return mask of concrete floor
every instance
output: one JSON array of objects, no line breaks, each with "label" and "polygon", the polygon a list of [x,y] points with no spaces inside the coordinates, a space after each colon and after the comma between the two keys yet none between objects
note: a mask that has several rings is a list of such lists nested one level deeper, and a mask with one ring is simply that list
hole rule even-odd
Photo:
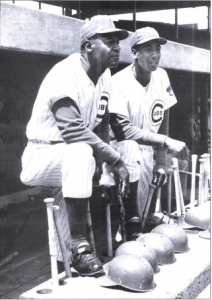
[{"label": "concrete floor", "polygon": [[[43,201],[38,201],[38,209],[31,213],[27,225],[20,233],[13,244],[11,251],[16,251],[20,254],[14,260],[2,268],[0,270],[0,299],[18,299],[20,295],[27,291],[51,278],[50,261],[48,245],[48,227],[47,222],[46,207]],[[107,261],[106,250],[106,237],[105,214],[105,206],[103,202],[99,200],[100,196],[96,190],[95,196],[90,201],[95,242],[96,246],[97,254],[101,259],[103,263]],[[112,228],[113,237],[115,237],[119,221],[119,212],[118,205],[116,204],[111,206]],[[12,220],[18,228],[22,221],[19,216]],[[115,251],[119,244],[114,241],[113,246]]]},{"label": "concrete floor", "polygon": [[[21,298],[26,299],[40,299],[44,297],[54,299],[70,299],[71,296],[74,299],[109,299],[107,298],[121,299],[195,299],[200,293],[210,282],[210,241],[199,237],[197,233],[188,234],[188,239],[189,251],[185,253],[175,253],[176,260],[174,263],[167,265],[160,265],[160,272],[154,276],[155,288],[151,291],[139,293],[117,286],[107,288],[99,286],[97,278],[79,277],[74,277],[67,279],[65,285],[57,286],[52,284],[52,280],[49,280],[21,295]],[[107,274],[109,266],[105,265],[105,270]],[[43,295],[43,294],[47,289],[51,293]],[[64,273],[60,276],[63,277]]]}]

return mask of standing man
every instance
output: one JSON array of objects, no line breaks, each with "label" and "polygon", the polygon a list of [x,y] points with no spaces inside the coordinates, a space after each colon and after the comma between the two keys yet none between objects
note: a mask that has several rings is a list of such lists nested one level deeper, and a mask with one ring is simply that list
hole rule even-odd
[{"label": "standing man", "polygon": [[65,223],[63,228],[64,232],[70,229],[70,233],[66,237],[66,244],[70,260],[73,254],[72,265],[81,275],[92,276],[103,272],[102,264],[92,253],[86,234],[86,219],[88,200],[92,193],[92,180],[96,165],[106,162],[116,170],[123,182],[122,192],[126,198],[129,188],[129,174],[120,155],[109,144],[109,115],[107,106],[110,95],[111,74],[109,68],[118,67],[120,51],[119,41],[128,37],[128,32],[116,28],[108,16],[95,16],[82,27],[80,35],[81,53],[72,55],[55,65],[47,75],[41,85],[33,108],[32,115],[27,127],[28,144],[23,154],[21,180],[28,185],[61,186],[65,204],[62,208],[64,215],[67,209],[69,229]]},{"label": "standing man", "polygon": [[[159,37],[158,32],[153,28],[147,27],[139,29],[132,35],[130,44],[134,59],[134,63],[124,69],[112,77],[112,95],[109,107],[110,115],[110,124],[116,140],[110,143],[120,154],[128,168],[130,175],[130,193],[128,197],[124,199],[126,211],[126,227],[128,240],[136,238],[136,232],[141,232],[141,221],[149,189],[149,185],[152,181],[153,161],[153,151],[152,146],[155,146],[157,151],[156,165],[154,168],[155,179],[156,179],[157,171],[162,168],[166,171],[166,155],[167,149],[179,152],[185,147],[185,143],[168,138],[169,108],[177,102],[169,81],[166,71],[158,67],[161,55],[161,46],[167,43],[166,39]],[[139,202],[137,198],[138,188],[140,197]]]}]

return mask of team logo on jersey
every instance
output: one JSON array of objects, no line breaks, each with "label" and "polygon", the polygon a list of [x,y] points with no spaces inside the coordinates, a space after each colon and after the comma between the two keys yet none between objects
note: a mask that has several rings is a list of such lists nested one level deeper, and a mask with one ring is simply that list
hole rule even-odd
[{"label": "team logo on jersey", "polygon": [[96,122],[100,123],[102,120],[108,105],[109,94],[107,92],[103,92],[101,96],[101,100],[100,98],[98,109],[96,118]]},{"label": "team logo on jersey", "polygon": [[165,90],[170,94],[168,95],[173,96],[174,94],[173,90],[171,86],[171,83],[168,88]]},{"label": "team logo on jersey", "polygon": [[150,116],[151,124],[154,126],[160,124],[161,124],[162,121],[164,116],[164,102],[161,100],[156,100],[153,104],[150,110]]}]

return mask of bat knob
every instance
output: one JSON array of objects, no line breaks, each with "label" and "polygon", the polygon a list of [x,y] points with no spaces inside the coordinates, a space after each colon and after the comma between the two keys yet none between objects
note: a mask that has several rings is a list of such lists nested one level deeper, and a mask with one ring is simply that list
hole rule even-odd
[{"label": "bat knob", "polygon": [[157,177],[156,186],[162,186],[164,182],[166,175],[165,171],[163,169],[159,169],[157,172]]}]

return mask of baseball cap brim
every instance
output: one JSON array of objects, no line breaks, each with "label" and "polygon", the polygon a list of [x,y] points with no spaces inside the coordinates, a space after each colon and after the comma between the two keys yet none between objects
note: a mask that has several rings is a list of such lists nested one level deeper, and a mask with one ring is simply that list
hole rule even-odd
[{"label": "baseball cap brim", "polygon": [[160,38],[154,37],[149,37],[144,39],[140,41],[139,40],[136,44],[135,43],[132,47],[137,45],[145,43],[152,40],[158,40],[161,45],[163,45],[167,43],[167,40],[164,38],[158,37]]},{"label": "baseball cap brim", "polygon": [[118,286],[118,284],[111,280],[108,276],[109,275],[105,275],[103,276],[102,276],[98,278],[97,279],[97,283],[101,286],[109,287],[112,286]]},{"label": "baseball cap brim", "polygon": [[114,33],[114,35],[116,35],[119,39],[120,40],[126,39],[129,35],[128,31],[120,29],[114,28],[109,28],[107,29],[103,29],[96,32],[95,34],[105,34]]}]

